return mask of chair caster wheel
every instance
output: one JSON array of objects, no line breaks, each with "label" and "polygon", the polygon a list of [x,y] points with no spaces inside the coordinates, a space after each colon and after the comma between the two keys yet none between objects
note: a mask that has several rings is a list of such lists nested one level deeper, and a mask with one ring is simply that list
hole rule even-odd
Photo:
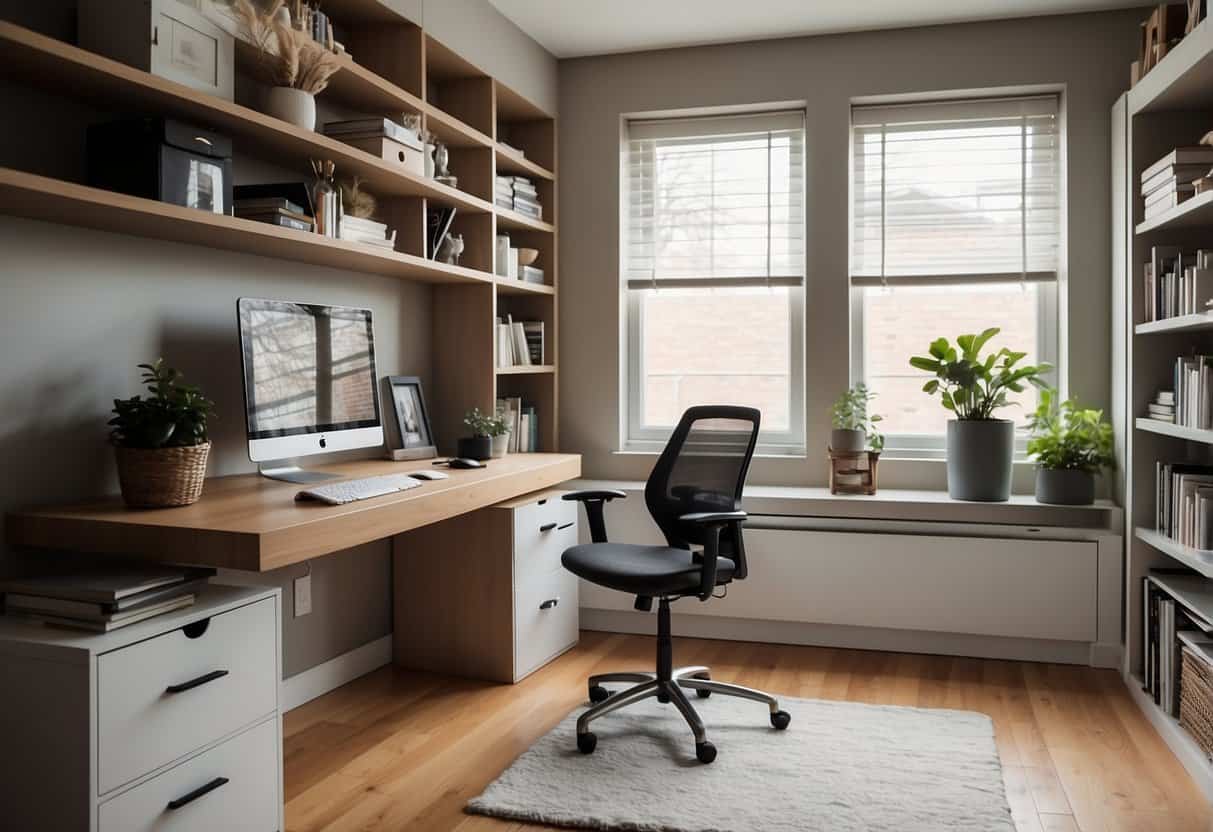
[{"label": "chair caster wheel", "polygon": [[696,743],[696,756],[699,761],[704,764],[709,764],[713,762],[717,755],[716,747],[710,742]]},{"label": "chair caster wheel", "polygon": [[789,713],[781,710],[770,714],[770,721],[772,726],[778,730],[784,730],[789,726],[791,717]]},{"label": "chair caster wheel", "polygon": [[589,699],[591,703],[596,704],[603,702],[610,696],[610,692],[605,688],[600,685],[595,685],[589,688]]},{"label": "chair caster wheel", "polygon": [[696,692],[697,697],[701,699],[706,699],[710,697],[713,691],[702,689],[697,689]]},{"label": "chair caster wheel", "polygon": [[584,754],[590,754],[595,750],[597,740],[596,735],[592,732],[582,733],[577,734],[577,740],[578,750]]}]

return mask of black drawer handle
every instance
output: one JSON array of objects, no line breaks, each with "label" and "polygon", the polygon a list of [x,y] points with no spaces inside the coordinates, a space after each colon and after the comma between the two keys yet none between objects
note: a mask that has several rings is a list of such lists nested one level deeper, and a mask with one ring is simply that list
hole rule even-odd
[{"label": "black drawer handle", "polygon": [[574,522],[570,522],[563,525],[558,526],[558,530],[564,530],[570,528],[576,524]]},{"label": "black drawer handle", "polygon": [[539,530],[541,533],[545,533],[557,527],[557,523],[551,522],[540,526]]},{"label": "black drawer handle", "polygon": [[171,685],[166,688],[166,693],[174,694],[184,692],[208,683],[228,675],[230,671],[224,670],[216,670],[183,683]]},{"label": "black drawer handle", "polygon": [[166,808],[171,811],[179,809],[228,783],[230,779],[223,777],[217,777],[217,778],[179,798],[169,801]]},{"label": "black drawer handle", "polygon": [[549,599],[541,603],[539,607],[540,610],[546,610],[554,608],[559,604],[559,598],[552,598],[554,599]]}]

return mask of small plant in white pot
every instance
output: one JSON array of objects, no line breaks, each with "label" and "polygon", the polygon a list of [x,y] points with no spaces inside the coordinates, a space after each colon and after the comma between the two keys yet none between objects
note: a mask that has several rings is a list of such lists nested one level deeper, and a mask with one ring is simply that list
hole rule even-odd
[{"label": "small plant in white pot", "polygon": [[326,88],[331,77],[340,70],[340,61],[336,55],[303,31],[294,27],[284,0],[272,0],[262,7],[252,0],[234,0],[232,7],[243,28],[245,39],[255,47],[260,57],[261,75],[270,86],[266,100],[266,113],[307,130],[315,130],[316,116],[315,96]]},{"label": "small plant in white pot", "polygon": [[1103,420],[1102,410],[1082,409],[1074,398],[1062,401],[1057,390],[1042,390],[1039,404],[1029,424],[1031,435],[1027,448],[1037,463],[1035,494],[1038,502],[1065,505],[1091,505],[1094,501],[1096,475],[1105,469],[1111,470],[1115,468],[1112,426]]},{"label": "small plant in white pot", "polygon": [[1050,365],[1019,365],[1027,354],[1002,348],[982,358],[980,354],[983,347],[1000,332],[1000,328],[990,328],[977,335],[969,334],[957,336],[955,348],[945,337],[938,338],[929,345],[929,356],[915,356],[910,359],[911,366],[935,375],[922,388],[925,393],[939,395],[943,406],[956,416],[947,423],[946,445],[948,491],[953,499],[976,501],[1007,501],[1010,496],[1015,427],[1012,421],[996,417],[996,411],[1011,404],[1008,394],[1023,392],[1028,384],[1041,388],[1047,387],[1042,375],[1052,369]]},{"label": "small plant in white pot", "polygon": [[843,393],[834,403],[832,409],[832,427],[830,443],[830,449],[837,452],[861,452],[868,448],[876,453],[883,449],[884,438],[876,428],[876,423],[882,421],[882,416],[868,412],[876,394],[869,391],[865,384],[861,383]]},{"label": "small plant in white pot", "polygon": [[458,456],[479,460],[504,457],[508,450],[510,427],[500,412],[494,416],[483,413],[478,408],[474,408],[465,415],[464,424],[472,431],[472,437],[458,439]]}]

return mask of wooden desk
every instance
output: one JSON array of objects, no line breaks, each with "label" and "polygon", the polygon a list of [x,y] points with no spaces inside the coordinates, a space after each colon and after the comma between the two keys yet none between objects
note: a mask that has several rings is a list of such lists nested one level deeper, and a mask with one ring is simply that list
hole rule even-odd
[{"label": "wooden desk", "polygon": [[[299,485],[274,481],[255,474],[209,479],[200,502],[188,507],[148,510],[128,510],[117,497],[80,505],[15,512],[7,517],[6,538],[9,544],[84,552],[133,554],[150,559],[253,571],[267,571],[405,532],[580,477],[580,456],[567,454],[516,454],[488,462],[483,470],[449,470],[450,479],[430,482],[404,492],[338,506],[293,501]],[[430,462],[362,461],[315,467],[351,478],[431,469]]]}]

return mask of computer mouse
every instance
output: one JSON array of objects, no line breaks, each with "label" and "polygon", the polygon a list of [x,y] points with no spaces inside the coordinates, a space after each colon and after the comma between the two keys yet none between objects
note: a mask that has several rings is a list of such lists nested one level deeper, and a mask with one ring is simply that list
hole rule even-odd
[{"label": "computer mouse", "polygon": [[424,470],[408,474],[411,478],[430,481],[446,479],[450,477],[446,473],[435,471]]},{"label": "computer mouse", "polygon": [[453,469],[477,469],[485,467],[483,463],[474,459],[464,458],[451,458],[448,463],[449,467]]}]

